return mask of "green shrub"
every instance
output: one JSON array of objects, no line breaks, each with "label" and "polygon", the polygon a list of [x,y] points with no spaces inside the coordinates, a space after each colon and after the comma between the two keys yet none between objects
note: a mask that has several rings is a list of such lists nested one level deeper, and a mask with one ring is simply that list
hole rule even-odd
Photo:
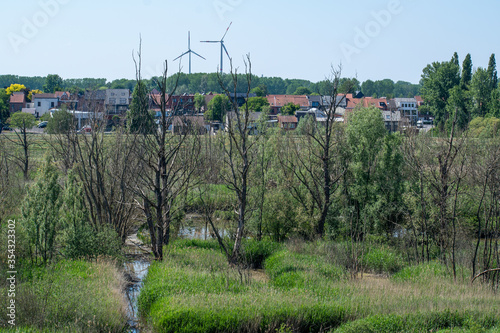
[{"label": "green shrub", "polygon": [[382,246],[382,247],[370,249],[367,254],[363,258],[362,263],[365,269],[372,272],[380,274],[386,273],[387,274],[391,274],[395,273],[401,269],[404,265],[403,258],[392,249]]},{"label": "green shrub", "polygon": [[434,277],[445,278],[452,278],[451,272],[445,266],[440,263],[436,261],[433,261],[428,263],[424,263],[417,265],[409,266],[402,269],[391,277],[394,281],[405,282],[424,282],[430,278]]},{"label": "green shrub", "polygon": [[267,240],[263,240],[259,241],[251,239],[243,241],[242,246],[242,252],[246,262],[250,267],[255,268],[262,268],[265,260],[279,249],[281,246],[279,243]]},{"label": "green shrub", "polygon": [[434,332],[443,329],[459,329],[463,328],[472,331],[482,331],[485,329],[489,329],[498,324],[499,320],[497,316],[479,313],[452,311],[444,311],[440,312],[436,312],[400,315],[377,315],[368,317],[345,324],[335,331],[344,333],[353,332],[359,333],[368,332],[372,333],[379,332]]},{"label": "green shrub", "polygon": [[327,262],[322,257],[315,255],[310,255],[293,253],[286,250],[282,250],[269,257],[265,262],[265,269],[271,280],[271,283],[276,287],[287,289],[298,288],[316,289],[327,281],[337,281],[345,276],[345,271],[338,266]]}]

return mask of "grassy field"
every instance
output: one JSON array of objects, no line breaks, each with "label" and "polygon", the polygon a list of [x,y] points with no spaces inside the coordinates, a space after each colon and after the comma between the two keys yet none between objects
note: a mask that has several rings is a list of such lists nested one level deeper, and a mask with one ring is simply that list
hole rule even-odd
[{"label": "grassy field", "polygon": [[[404,267],[403,262],[396,268],[391,264],[384,273],[384,268],[375,265],[373,271],[382,274],[365,274],[363,279],[351,279],[343,267],[338,266],[327,243],[311,243],[300,246],[278,246],[266,251],[259,250],[251,241],[247,243],[247,256],[252,259],[251,253],[258,252],[265,257],[264,270],[238,270],[229,266],[213,241],[180,240],[173,243],[164,262],[152,264],[139,299],[139,308],[144,321],[156,332],[422,332],[445,330],[480,332],[486,331],[497,332],[500,321],[500,298],[487,287],[479,284],[471,285],[465,280],[455,283],[445,266],[434,262],[418,266]],[[400,262],[394,253],[394,262]]]},{"label": "grassy field", "polygon": [[[122,293],[123,283],[122,277],[115,264],[108,262],[91,263],[83,261],[67,261],[63,260],[56,264],[42,268],[30,268],[18,273],[18,281],[20,281],[16,287],[16,326],[18,332],[122,332],[126,323],[126,303]],[[1,327],[8,327],[7,322],[6,311],[1,311],[0,316],[0,332],[10,330]],[[5,301],[7,301],[6,287],[2,285],[0,290],[2,309],[6,309]]]}]

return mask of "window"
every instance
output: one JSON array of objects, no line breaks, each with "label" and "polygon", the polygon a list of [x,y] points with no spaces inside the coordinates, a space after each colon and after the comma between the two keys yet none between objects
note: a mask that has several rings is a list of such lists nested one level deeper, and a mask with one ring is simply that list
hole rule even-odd
[{"label": "window", "polygon": [[125,96],[125,93],[123,91],[122,96]]},{"label": "window", "polygon": [[114,98],[110,98],[109,100],[109,104],[116,104],[116,99]]},{"label": "window", "polygon": [[41,102],[39,101],[37,105],[39,107],[41,107]]},{"label": "window", "polygon": [[289,124],[291,125],[290,128],[294,129],[296,126],[296,124],[294,123]]},{"label": "window", "polygon": [[51,107],[52,109],[55,105],[55,103],[53,102],[51,102]]},{"label": "window", "polygon": [[111,96],[115,96],[115,92],[114,94],[112,91]]},{"label": "window", "polygon": [[127,99],[125,98],[120,98],[120,104],[127,104]]}]

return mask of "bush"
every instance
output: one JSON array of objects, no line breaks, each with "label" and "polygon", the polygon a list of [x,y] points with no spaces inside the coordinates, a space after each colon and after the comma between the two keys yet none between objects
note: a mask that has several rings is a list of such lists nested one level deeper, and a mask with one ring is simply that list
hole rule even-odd
[{"label": "bush", "polygon": [[369,317],[345,324],[335,331],[344,333],[353,332],[359,333],[368,332],[372,333],[379,332],[434,332],[443,329],[452,328],[450,329],[463,328],[474,331],[481,331],[491,328],[499,323],[499,319],[492,315],[487,315],[480,313],[452,311],[424,313],[402,315],[378,315]]},{"label": "bush", "polygon": [[253,240],[244,240],[242,243],[242,251],[246,264],[255,269],[259,268],[263,268],[263,264],[265,260],[278,250],[282,246],[278,243],[273,241],[263,240],[259,241],[251,239]]},{"label": "bush", "polygon": [[378,248],[374,248],[370,249],[368,253],[363,257],[362,263],[365,269],[372,272],[380,274],[391,274],[395,273],[401,269],[404,265],[403,258],[392,249],[385,247]]},{"label": "bush", "polygon": [[393,280],[401,282],[424,282],[430,278],[438,277],[441,278],[451,278],[452,276],[447,267],[436,261],[427,263],[423,263],[418,265],[409,266],[404,268],[392,276]]},{"label": "bush", "polygon": [[265,261],[265,269],[269,276],[272,284],[276,287],[286,290],[296,288],[302,289],[305,288],[313,290],[327,281],[333,281],[341,279],[345,276],[345,271],[337,265],[327,263],[324,259],[316,255],[311,255],[292,253],[286,250],[283,250],[273,255]]}]

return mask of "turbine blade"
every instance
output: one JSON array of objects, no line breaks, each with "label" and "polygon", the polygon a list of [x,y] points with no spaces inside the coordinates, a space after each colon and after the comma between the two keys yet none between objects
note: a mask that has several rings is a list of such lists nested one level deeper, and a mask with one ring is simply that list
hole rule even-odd
[{"label": "turbine blade", "polygon": [[207,60],[205,58],[194,51],[191,50],[190,52],[196,55],[205,60]]},{"label": "turbine blade", "polygon": [[174,61],[182,57],[190,52],[191,51],[186,51],[188,52],[185,52],[173,60]]},{"label": "turbine blade", "polygon": [[222,45],[222,46],[229,60],[231,60],[231,57],[230,57],[228,52],[223,42]]},{"label": "turbine blade", "polygon": [[199,42],[206,43],[220,43],[220,41],[201,41]]},{"label": "turbine blade", "polygon": [[221,39],[221,41],[223,41],[228,31],[232,24],[232,22],[231,22],[227,29],[226,30],[226,31]]}]

